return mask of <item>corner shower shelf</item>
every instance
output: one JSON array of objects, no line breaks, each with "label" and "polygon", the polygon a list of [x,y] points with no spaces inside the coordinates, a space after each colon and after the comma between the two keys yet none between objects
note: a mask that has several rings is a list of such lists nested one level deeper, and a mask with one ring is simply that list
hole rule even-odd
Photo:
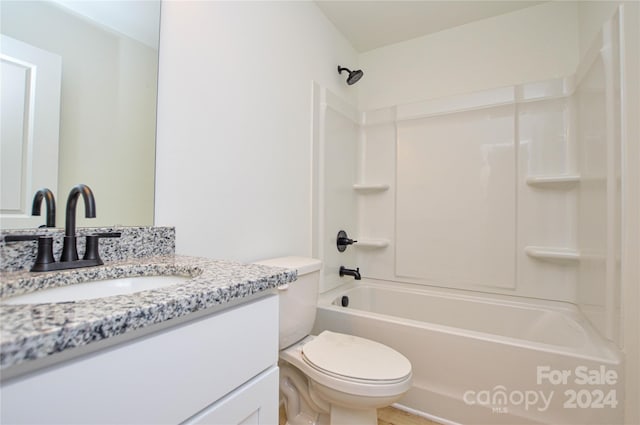
[{"label": "corner shower shelf", "polygon": [[528,185],[536,187],[554,189],[569,189],[575,187],[579,183],[580,179],[580,175],[541,175],[537,176],[531,176],[527,177],[526,182]]},{"label": "corner shower shelf", "polygon": [[388,190],[390,186],[387,184],[353,184],[353,189],[358,192],[363,193],[382,192]]},{"label": "corner shower shelf", "polygon": [[527,255],[538,260],[549,261],[576,262],[580,260],[580,254],[577,250],[565,248],[530,246],[528,246],[523,249]]},{"label": "corner shower shelf", "polygon": [[390,242],[388,239],[378,238],[357,238],[358,242],[354,244],[355,247],[368,248],[384,248],[388,246]]}]

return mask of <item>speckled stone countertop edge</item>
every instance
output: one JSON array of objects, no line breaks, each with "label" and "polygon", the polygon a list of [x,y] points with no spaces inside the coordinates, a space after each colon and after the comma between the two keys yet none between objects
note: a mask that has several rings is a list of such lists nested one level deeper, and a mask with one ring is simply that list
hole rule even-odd
[{"label": "speckled stone countertop edge", "polygon": [[5,297],[25,292],[25,287],[29,287],[29,291],[89,281],[128,276],[142,276],[172,274],[190,276],[188,280],[172,286],[131,294],[64,303],[11,305],[0,303],[0,371],[28,361],[37,359],[160,323],[213,307],[223,305],[294,281],[297,277],[296,271],[260,265],[173,255],[167,255],[109,262],[103,266],[47,273],[16,272],[12,273],[2,273],[1,292]]}]

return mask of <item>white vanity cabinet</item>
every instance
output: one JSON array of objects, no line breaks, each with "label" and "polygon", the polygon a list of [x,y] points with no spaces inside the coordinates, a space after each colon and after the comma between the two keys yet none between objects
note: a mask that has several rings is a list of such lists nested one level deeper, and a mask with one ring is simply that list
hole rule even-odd
[{"label": "white vanity cabinet", "polygon": [[250,425],[269,424],[274,425],[278,423],[278,397],[279,371],[277,366],[269,369],[249,382],[185,422],[181,425]]},{"label": "white vanity cabinet", "polygon": [[278,420],[278,299],[274,294],[190,321],[44,369],[3,382],[0,388],[0,424],[36,423],[99,424],[276,424]]}]

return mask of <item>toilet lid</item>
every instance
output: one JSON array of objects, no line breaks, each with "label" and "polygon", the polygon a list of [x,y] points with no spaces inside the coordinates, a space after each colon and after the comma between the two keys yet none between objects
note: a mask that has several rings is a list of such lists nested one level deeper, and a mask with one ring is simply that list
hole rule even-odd
[{"label": "toilet lid", "polygon": [[362,338],[328,331],[324,332],[302,346],[303,357],[309,364],[330,374],[358,380],[375,381],[396,381],[404,379],[411,374],[411,364],[406,357],[389,347],[380,343]]}]

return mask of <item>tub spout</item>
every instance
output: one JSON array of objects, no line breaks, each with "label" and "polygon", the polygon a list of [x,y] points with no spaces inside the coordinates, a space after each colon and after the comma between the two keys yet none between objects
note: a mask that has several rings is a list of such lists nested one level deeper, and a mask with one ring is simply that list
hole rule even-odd
[{"label": "tub spout", "polygon": [[341,278],[342,276],[346,275],[353,276],[355,280],[361,280],[361,276],[359,270],[359,268],[354,269],[350,269],[346,268],[342,265],[339,270],[339,274]]}]

